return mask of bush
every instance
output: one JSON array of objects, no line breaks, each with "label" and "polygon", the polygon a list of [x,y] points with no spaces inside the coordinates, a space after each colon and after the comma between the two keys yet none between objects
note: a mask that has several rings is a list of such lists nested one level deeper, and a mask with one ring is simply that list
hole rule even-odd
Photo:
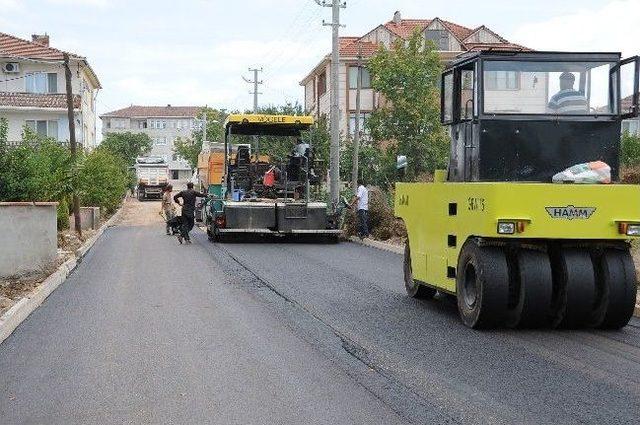
[{"label": "bush", "polygon": [[621,168],[620,173],[620,179],[621,183],[630,184],[640,184],[640,165],[636,165],[634,166]]},{"label": "bush", "polygon": [[625,131],[622,135],[621,142],[621,155],[620,162],[622,166],[627,167],[632,167],[640,165],[640,136],[635,135]]},{"label": "bush", "polygon": [[57,230],[59,231],[63,230],[68,229],[70,224],[69,221],[69,217],[70,213],[69,208],[69,204],[66,197],[63,197],[59,203],[57,209]]},{"label": "bush", "polygon": [[24,143],[17,147],[8,149],[0,160],[0,200],[17,201],[58,201],[71,192],[71,174],[70,169],[71,159],[69,151],[58,143],[49,139],[31,139],[28,143]]},{"label": "bush", "polygon": [[120,203],[129,185],[129,176],[127,172],[126,166],[123,160],[103,149],[97,149],[85,157],[82,162],[78,177],[78,190],[82,206],[99,206],[108,214],[114,212]]},{"label": "bush", "polygon": [[[369,192],[369,230],[373,238],[380,240],[386,240],[395,237],[406,237],[406,230],[402,221],[396,218],[388,195],[378,187],[370,187]],[[358,225],[356,208],[347,211],[345,218],[345,232],[347,236],[356,235]]]}]

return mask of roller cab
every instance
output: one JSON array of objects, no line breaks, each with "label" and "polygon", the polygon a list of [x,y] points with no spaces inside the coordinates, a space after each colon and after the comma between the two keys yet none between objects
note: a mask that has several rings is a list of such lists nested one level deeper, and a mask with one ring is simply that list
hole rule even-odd
[{"label": "roller cab", "polygon": [[[449,65],[442,78],[442,121],[450,130],[452,145],[448,170],[436,172],[434,183],[397,183],[395,203],[396,215],[404,220],[408,233],[404,266],[405,286],[410,297],[432,297],[438,291],[455,295],[461,319],[470,328],[515,327],[586,327],[619,328],[625,326],[632,316],[636,295],[635,271],[630,252],[630,241],[640,236],[640,186],[618,184],[621,119],[638,113],[638,58],[623,60],[615,53],[498,52],[476,52]],[[550,183],[554,175],[573,165],[595,161],[605,162],[611,169],[611,184]]]}]

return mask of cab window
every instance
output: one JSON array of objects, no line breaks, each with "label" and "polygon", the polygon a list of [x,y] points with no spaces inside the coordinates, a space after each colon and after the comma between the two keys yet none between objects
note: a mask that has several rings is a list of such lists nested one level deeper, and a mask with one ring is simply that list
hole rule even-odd
[{"label": "cab window", "polygon": [[442,90],[441,121],[444,123],[449,123],[453,121],[453,98],[454,100],[453,91],[453,74],[454,73],[450,72],[444,75],[442,85]]}]

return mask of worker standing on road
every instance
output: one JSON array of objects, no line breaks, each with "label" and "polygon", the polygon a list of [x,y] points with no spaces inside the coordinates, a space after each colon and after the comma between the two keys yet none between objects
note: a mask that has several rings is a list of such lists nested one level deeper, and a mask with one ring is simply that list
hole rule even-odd
[{"label": "worker standing on road", "polygon": [[172,219],[176,216],[176,209],[171,196],[172,190],[172,185],[169,184],[163,188],[163,191],[161,207],[161,213],[163,213],[165,217],[166,225],[166,234],[171,236],[171,227],[168,221]]},{"label": "worker standing on road", "polygon": [[[182,206],[182,210],[181,214],[182,218],[182,227],[181,235],[177,236],[181,243],[183,237],[186,243],[191,243],[189,232],[194,228],[196,197],[207,197],[205,193],[198,192],[193,189],[194,185],[190,181],[187,185],[187,189],[180,192],[173,197],[174,201]],[[183,202],[179,202],[181,198]]]},{"label": "worker standing on road", "polygon": [[362,239],[369,237],[368,222],[368,190],[365,185],[363,179],[358,179],[358,187],[355,195],[352,201],[351,206],[357,205],[358,229],[358,236]]}]

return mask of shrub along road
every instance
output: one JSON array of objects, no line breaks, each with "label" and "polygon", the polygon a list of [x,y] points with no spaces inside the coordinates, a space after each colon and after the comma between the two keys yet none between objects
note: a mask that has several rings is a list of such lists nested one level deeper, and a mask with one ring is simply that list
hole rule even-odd
[{"label": "shrub along road", "polygon": [[[132,202],[131,209],[119,226],[108,229],[67,282],[58,290],[0,346],[0,416],[3,424],[42,423],[211,423],[263,424],[526,423],[632,423],[640,410],[640,322],[636,319],[621,332],[502,331],[478,332],[467,329],[458,321],[455,305],[446,299],[419,302],[403,295],[400,256],[355,244],[325,245],[282,243],[210,244],[198,230],[193,245],[178,245],[175,239],[164,235],[163,225],[151,211],[160,204]],[[137,206],[148,213],[148,221],[133,220]]]}]

